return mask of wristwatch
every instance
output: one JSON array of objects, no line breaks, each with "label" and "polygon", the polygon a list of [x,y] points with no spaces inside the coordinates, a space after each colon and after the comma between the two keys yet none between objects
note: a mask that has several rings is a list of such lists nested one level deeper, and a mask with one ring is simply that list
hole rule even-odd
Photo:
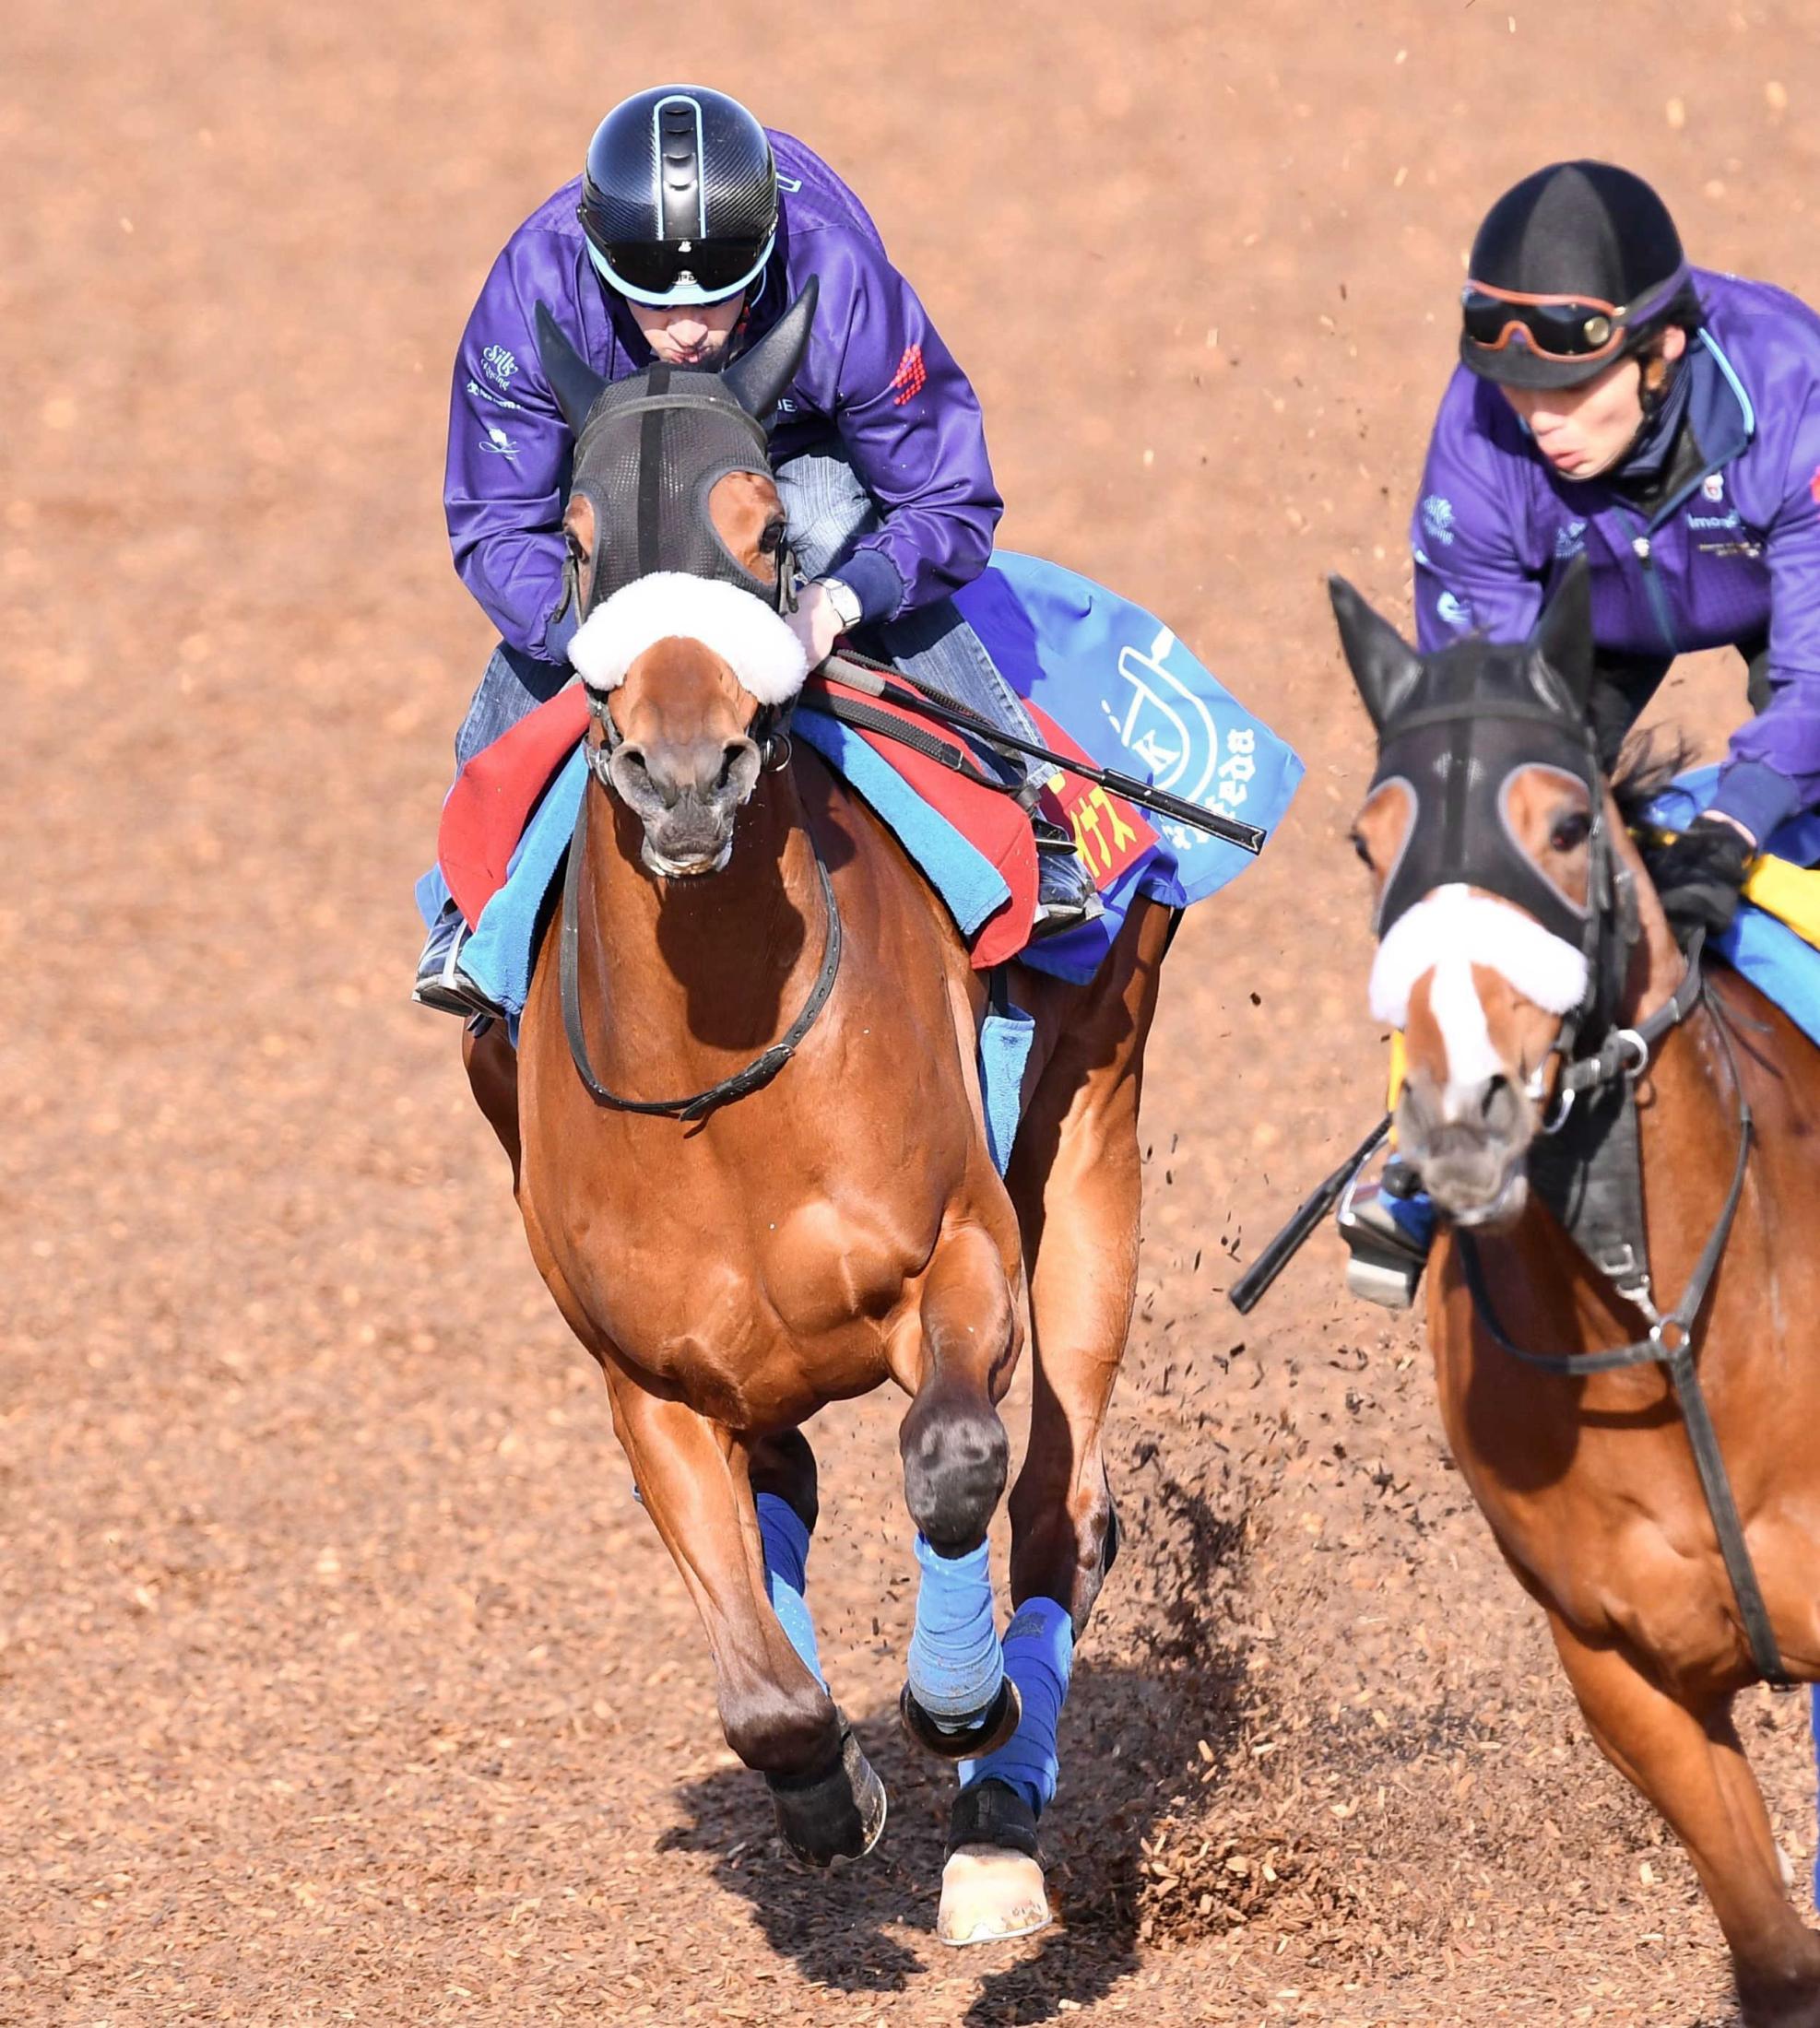
[{"label": "wristwatch", "polygon": [[843,632],[850,631],[861,623],[863,609],[859,597],[846,583],[835,577],[825,576],[815,580],[824,590],[841,623]]}]

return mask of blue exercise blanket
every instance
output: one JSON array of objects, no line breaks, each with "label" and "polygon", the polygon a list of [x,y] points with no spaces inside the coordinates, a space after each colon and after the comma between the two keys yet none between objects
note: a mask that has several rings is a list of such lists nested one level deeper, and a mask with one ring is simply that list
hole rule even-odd
[{"label": "blue exercise blanket", "polygon": [[[1038,559],[1000,549],[985,573],[957,595],[956,603],[1012,688],[1048,713],[1092,759],[1207,808],[1274,831],[1305,772],[1296,753],[1227,692],[1169,630],[1151,614],[1087,578]],[[1027,949],[1021,961],[1074,982],[1090,978],[1116,938],[1133,900],[1140,894],[1181,909],[1215,892],[1252,863],[1250,854],[1187,825],[1157,818],[1158,843],[1101,895],[1105,913],[1091,924]]]}]

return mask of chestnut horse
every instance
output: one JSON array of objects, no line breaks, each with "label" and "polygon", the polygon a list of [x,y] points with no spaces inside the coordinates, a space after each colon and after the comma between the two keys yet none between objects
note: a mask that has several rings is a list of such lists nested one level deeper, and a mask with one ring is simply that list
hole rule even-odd
[{"label": "chestnut horse", "polygon": [[1593,663],[1585,570],[1574,570],[1524,645],[1466,641],[1424,659],[1341,582],[1333,585],[1341,642],[1379,737],[1379,764],[1354,837],[1377,882],[1380,940],[1372,984],[1374,1015],[1404,1031],[1407,1070],[1394,1114],[1400,1155],[1418,1171],[1444,1221],[1433,1265],[1427,1319],[1446,1430],[1455,1456],[1518,1579],[1541,1607],[1592,1734],[1605,1755],[1654,1803],[1689,1851],[1729,1945],[1748,2022],[1820,2024],[1820,1940],[1789,1904],[1785,1870],[1731,1715],[1735,1692],[1763,1678],[1820,1676],[1820,1253],[1814,1243],[1820,1052],[1740,975],[1680,950],[1586,729]]},{"label": "chestnut horse", "polygon": [[[703,1620],[727,1744],[766,1780],[790,1846],[811,1863],[869,1850],[884,1822],[884,1793],[820,1673],[799,1590],[817,1506],[816,1462],[801,1428],[825,1405],[894,1382],[911,1400],[900,1430],[904,1491],[926,1576],[918,1643],[961,1645],[984,1710],[939,1707],[912,1664],[904,1708],[916,1737],[954,1759],[1025,1739],[994,1628],[984,1543],[1008,1475],[1008,1439],[997,1411],[1028,1335],[1035,1362],[1030,1445],[1010,1498],[1012,1603],[1052,1601],[1045,1710],[1024,1682],[1022,1722],[1052,1736],[1073,1637],[1083,1628],[1117,1539],[1100,1435],[1133,1306],[1141,1182],[1136,1128],[1142,1065],[1170,914],[1140,903],[1092,985],[1075,987],[1020,970],[1011,989],[1036,1032],[1014,1158],[1002,1182],[987,1148],[975,1049],[987,991],[946,910],[869,808],[782,729],[802,654],[768,598],[784,576],[787,532],[758,424],[791,380],[813,304],[802,304],[724,375],[655,368],[607,388],[550,326],[543,362],[578,443],[565,524],[586,615],[573,655],[590,688],[590,767],[564,902],[544,936],[514,1055],[497,1026],[467,1042],[473,1091],[509,1154],[531,1252],[571,1329],[598,1362],[638,1490]],[[1053,1780],[1019,1791],[984,1761],[954,1802],[940,1927],[950,1942],[1020,1934],[1048,1919],[1034,1822]],[[771,1555],[778,1519],[797,1535],[794,1567]],[[701,1105],[636,1110],[676,1094],[710,1094]]]}]

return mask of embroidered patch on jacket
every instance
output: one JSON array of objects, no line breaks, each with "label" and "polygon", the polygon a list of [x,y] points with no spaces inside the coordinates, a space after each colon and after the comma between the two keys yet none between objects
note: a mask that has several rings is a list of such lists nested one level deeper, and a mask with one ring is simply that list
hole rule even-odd
[{"label": "embroidered patch on jacket", "polygon": [[921,346],[913,344],[904,350],[890,385],[896,390],[892,406],[904,407],[924,387],[928,378]]}]

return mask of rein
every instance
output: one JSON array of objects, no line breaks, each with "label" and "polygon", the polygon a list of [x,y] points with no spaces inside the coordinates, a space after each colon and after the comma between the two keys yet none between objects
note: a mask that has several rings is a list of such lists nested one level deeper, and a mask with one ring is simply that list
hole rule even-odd
[{"label": "rein", "polygon": [[579,985],[579,949],[581,872],[586,844],[589,784],[585,783],[565,871],[559,947],[559,978],[562,1014],[571,1056],[582,1082],[596,1104],[610,1110],[691,1122],[768,1084],[791,1059],[828,1002],[838,973],[843,949],[843,928],[831,877],[812,828],[807,826],[825,914],[824,953],[820,971],[802,1009],[785,1035],[741,1070],[698,1093],[672,1100],[634,1100],[612,1092],[600,1082],[591,1064],[581,1011]]},{"label": "rein", "polygon": [[[1593,1055],[1570,1060],[1558,1081],[1566,1099],[1547,1132],[1560,1132],[1578,1096],[1623,1080],[1622,1109],[1634,1112],[1634,1087],[1647,1069],[1658,1043],[1698,1006],[1704,1006],[1718,1035],[1736,1104],[1737,1141],[1731,1177],[1722,1207],[1678,1302],[1665,1313],[1656,1307],[1640,1246],[1643,1231],[1639,1151],[1633,1118],[1614,1159],[1627,1173],[1614,1179],[1621,1199],[1619,1222],[1633,1227],[1639,1244],[1624,1244],[1615,1258],[1602,1258],[1589,1246],[1569,1205],[1556,1198],[1550,1207],[1595,1270],[1649,1323],[1646,1336],[1614,1348],[1586,1353],[1540,1352],[1517,1344],[1506,1332],[1495,1310],[1476,1244],[1468,1231],[1455,1229],[1463,1278],[1478,1322],[1502,1351],[1540,1371],[1565,1377],[1580,1377],[1652,1363],[1666,1369],[1686,1429],[1696,1469],[1756,1674],[1778,1690],[1791,1689],[1762,1595],[1695,1361],[1700,1315],[1733,1229],[1746,1178],[1755,1128],[1725,1015],[1701,969],[1703,935],[1696,935],[1683,978],[1667,1002],[1633,1028],[1613,1030]],[[1570,1166],[1584,1186],[1599,1159],[1598,1148]]]}]

